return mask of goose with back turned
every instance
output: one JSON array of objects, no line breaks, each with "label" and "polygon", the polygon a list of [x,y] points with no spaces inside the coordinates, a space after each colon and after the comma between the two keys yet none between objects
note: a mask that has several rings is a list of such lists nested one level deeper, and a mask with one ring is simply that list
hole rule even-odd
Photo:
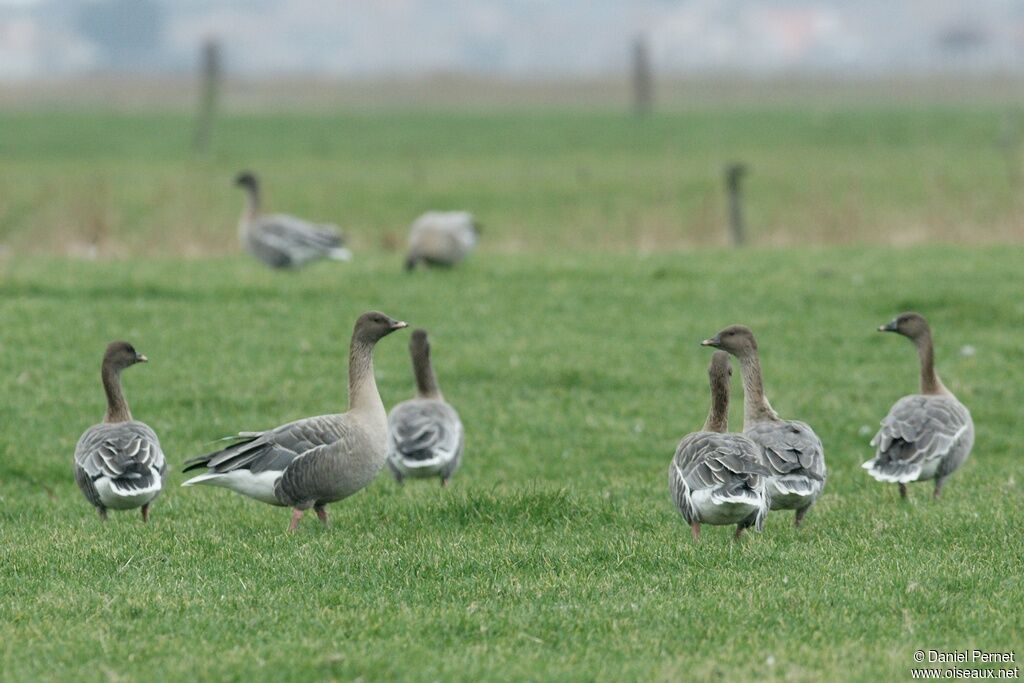
[{"label": "goose with back turned", "polygon": [[416,329],[411,336],[410,350],[417,389],[416,397],[398,404],[389,414],[388,465],[399,485],[407,477],[418,478],[439,477],[444,487],[460,465],[464,444],[463,427],[458,414],[452,406],[446,402],[438,386],[430,358],[430,346],[425,329]]},{"label": "goose with back turned", "polygon": [[356,322],[350,343],[349,364],[349,410],[344,413],[304,418],[267,431],[240,433],[227,448],[188,460],[184,472],[205,468],[206,472],[185,482],[183,486],[206,485],[226,488],[268,504],[293,507],[290,531],[294,531],[305,511],[312,507],[326,526],[327,520],[326,505],[347,498],[370,484],[384,466],[387,453],[387,415],[375,381],[373,366],[373,348],[379,340],[408,325],[376,311],[363,314]]},{"label": "goose with back turned", "polygon": [[770,405],[765,395],[756,339],[749,327],[734,325],[724,329],[711,338],[705,340],[701,343],[728,352],[739,359],[744,388],[744,417],[743,434],[761,447],[761,461],[771,472],[766,489],[771,510],[795,509],[794,525],[799,526],[807,512],[822,493],[827,475],[822,443],[811,427],[803,421],[782,419]]},{"label": "goose with back turned", "polygon": [[419,263],[435,266],[454,266],[465,258],[477,244],[481,227],[472,214],[464,211],[455,211],[443,212],[431,211],[423,214],[414,221],[410,229],[409,246],[405,263],[406,270],[413,271]]},{"label": "goose with back turned", "polygon": [[261,209],[261,195],[259,181],[253,172],[243,171],[236,176],[235,183],[246,190],[246,204],[239,222],[239,238],[243,247],[259,260],[270,267],[280,269],[298,268],[318,259],[326,258],[342,261],[351,261],[351,251],[345,247],[340,231],[336,226],[328,224],[316,224],[285,214],[262,214]]},{"label": "goose with back turned", "polygon": [[901,497],[907,498],[906,483],[935,479],[934,497],[939,498],[946,478],[961,466],[969,456],[974,440],[974,425],[969,411],[941,382],[934,368],[934,350],[930,328],[924,316],[911,312],[902,314],[877,330],[897,333],[910,339],[917,348],[920,364],[920,392],[900,398],[892,407],[871,443],[877,449],[875,457],[862,465],[878,481],[898,484]]},{"label": "goose with back turned", "polygon": [[679,512],[690,526],[694,540],[699,540],[701,524],[737,525],[735,537],[739,538],[750,525],[761,531],[768,511],[765,484],[770,472],[759,463],[760,449],[755,443],[740,434],[728,433],[728,410],[731,369],[727,352],[720,351],[713,354],[708,372],[711,389],[711,405],[706,422],[700,431],[685,436],[678,445],[668,473],[670,494]]},{"label": "goose with back turned", "polygon": [[137,352],[129,342],[115,341],[108,345],[101,365],[101,377],[107,400],[107,409],[102,423],[92,426],[82,434],[76,446],[74,458],[74,474],[76,482],[86,498],[97,510],[102,520],[107,520],[107,509],[122,510],[140,508],[143,520],[148,521],[150,504],[160,494],[167,465],[157,435],[148,425],[133,419],[121,385],[121,371],[136,364],[148,362],[147,357]]}]

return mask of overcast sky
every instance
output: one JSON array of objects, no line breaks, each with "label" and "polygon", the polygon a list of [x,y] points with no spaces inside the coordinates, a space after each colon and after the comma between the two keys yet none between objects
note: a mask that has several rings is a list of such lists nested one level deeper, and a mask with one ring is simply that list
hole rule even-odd
[{"label": "overcast sky", "polygon": [[[648,38],[654,63],[660,71],[684,73],[725,69],[752,72],[829,71],[880,71],[961,68],[972,69],[1019,68],[1024,54],[1024,3],[1020,0],[217,0],[0,0],[0,78],[29,78],[98,69],[170,71],[192,69],[198,44],[208,35],[220,39],[232,69],[247,74],[311,72],[356,77],[453,72],[515,76],[598,76],[625,71],[630,41],[639,34]],[[103,21],[124,24],[104,29]]]}]

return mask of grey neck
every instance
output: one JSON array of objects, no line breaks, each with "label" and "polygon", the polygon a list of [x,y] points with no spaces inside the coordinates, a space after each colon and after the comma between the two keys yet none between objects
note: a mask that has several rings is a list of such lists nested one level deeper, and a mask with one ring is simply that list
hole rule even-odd
[{"label": "grey neck", "polygon": [[261,199],[259,186],[245,187],[246,198],[245,209],[245,215],[250,219],[254,219],[259,215],[261,206]]},{"label": "grey neck", "polygon": [[420,398],[441,400],[443,398],[434,373],[430,359],[429,349],[422,349],[414,352],[412,358],[417,389],[417,396]]},{"label": "grey neck", "polygon": [[744,388],[744,427],[745,431],[752,423],[766,421],[778,421],[780,418],[770,405],[765,395],[760,364],[756,349],[740,357],[741,370]]},{"label": "grey neck", "polygon": [[728,417],[729,395],[727,386],[723,386],[713,382],[711,393],[711,405],[708,416],[704,424],[702,431],[724,433],[728,431]]},{"label": "grey neck", "polygon": [[372,353],[374,345],[358,339],[354,337],[350,346],[349,367],[349,411],[375,411],[384,412],[384,406],[377,387],[374,374]]},{"label": "grey neck", "polygon": [[920,393],[927,395],[937,395],[949,393],[937,375],[934,365],[934,350],[930,330],[916,337],[913,341],[917,349],[920,361]]},{"label": "grey neck", "polygon": [[132,420],[130,409],[124,396],[120,379],[120,370],[105,362],[102,368],[102,380],[107,399],[107,410],[103,422],[110,423],[127,422]]}]

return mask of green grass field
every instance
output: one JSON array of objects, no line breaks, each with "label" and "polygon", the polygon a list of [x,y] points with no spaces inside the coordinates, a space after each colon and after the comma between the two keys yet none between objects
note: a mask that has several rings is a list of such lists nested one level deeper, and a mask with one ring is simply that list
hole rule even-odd
[{"label": "green grass field", "polygon": [[233,115],[221,119],[210,158],[197,161],[190,152],[191,120],[183,114],[91,113],[59,111],[0,112],[0,243],[22,252],[168,255],[231,254],[236,247],[234,227],[243,200],[230,179],[243,167],[262,173],[269,206],[347,227],[358,250],[399,243],[415,215],[427,209],[469,208],[483,221],[491,250],[532,251],[550,246],[628,251],[723,245],[725,214],[721,177],[725,163],[741,159],[752,168],[746,191],[750,241],[759,245],[981,243],[1024,242],[1020,147],[1006,154],[1007,108],[993,105],[896,108],[877,105],[863,108],[738,109],[661,114],[645,121],[604,112],[408,113]]},{"label": "green grass field", "polygon": [[[456,271],[404,275],[395,257],[368,256],[347,267],[322,264],[297,274],[274,274],[240,258],[85,262],[45,257],[7,260],[2,277],[0,517],[4,543],[0,576],[0,670],[5,680],[271,680],[352,679],[475,680],[906,679],[915,649],[1014,649],[1022,645],[1019,429],[1024,363],[1019,334],[1021,248],[831,248],[737,253],[718,251],[643,257],[597,253],[560,256],[481,254]],[[179,489],[183,476],[174,472],[147,528],[135,513],[120,513],[103,526],[72,483],[70,461],[76,438],[104,412],[97,368],[104,343],[114,337],[130,338],[152,361],[124,375],[133,411],[157,430],[173,463],[203,451],[214,437],[344,408],[346,341],[355,315],[374,306],[432,330],[441,387],[461,411],[469,434],[465,464],[448,491],[429,481],[399,489],[384,475],[366,491],[332,507],[332,528],[307,518],[294,536],[285,533],[289,513],[215,489]],[[809,420],[824,440],[830,471],[826,493],[797,532],[789,514],[769,517],[766,532],[733,544],[731,529],[708,528],[697,546],[667,498],[666,469],[678,438],[701,425],[706,409],[706,351],[699,340],[737,320],[759,332],[769,394],[780,413]],[[909,343],[873,329],[907,307],[927,312],[936,330],[940,373],[973,412],[978,432],[975,453],[936,504],[927,485],[913,486],[909,505],[861,471],[871,429],[897,397],[916,389],[915,355]],[[407,398],[413,389],[404,336],[398,332],[377,348],[377,375],[386,404]]]},{"label": "green grass field", "polygon": [[[1021,343],[1024,202],[999,147],[1001,108],[743,109],[658,115],[645,123],[608,113],[236,115],[223,119],[211,157],[199,161],[188,153],[189,119],[175,113],[0,112],[0,680],[742,680],[909,679],[915,649],[1024,650],[1020,427],[1024,390],[1024,348]],[[447,491],[431,480],[398,488],[385,474],[364,492],[331,507],[332,527],[323,530],[311,514],[294,536],[286,533],[289,513],[216,489],[181,489],[180,463],[222,436],[345,408],[347,343],[355,317],[373,307],[430,330],[439,380],[468,428],[465,464]],[[701,426],[707,409],[705,337],[736,321],[758,332],[769,397],[780,414],[809,421],[824,441],[829,468],[827,491],[797,532],[790,514],[770,516],[766,531],[733,544],[732,530],[707,527],[698,545],[668,499],[666,470],[680,436]],[[935,329],[939,373],[971,410],[978,430],[974,454],[935,503],[927,485],[912,486],[909,504],[861,471],[873,430],[894,400],[917,389],[916,357],[909,342],[873,330],[907,308],[925,313]],[[108,340],[130,339],[152,362],[124,374],[134,416],[154,426],[174,467],[148,527],[130,512],[102,524],[74,485],[70,461],[79,434],[104,414],[98,364]],[[243,166],[264,173],[271,207],[347,226],[358,256],[351,265],[320,264],[298,273],[271,273],[236,252],[234,225],[242,199],[229,180]],[[471,208],[486,224],[482,249],[458,270],[405,275],[397,251],[411,217],[428,208]],[[723,251],[721,169],[732,158],[750,163],[748,211],[753,249]],[[377,347],[377,379],[387,406],[412,396],[407,333],[395,333]],[[733,428],[741,427],[741,390],[735,381]]]}]

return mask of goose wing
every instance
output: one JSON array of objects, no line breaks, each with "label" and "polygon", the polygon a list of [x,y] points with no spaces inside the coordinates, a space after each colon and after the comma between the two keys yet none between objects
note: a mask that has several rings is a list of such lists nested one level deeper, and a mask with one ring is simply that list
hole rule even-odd
[{"label": "goose wing", "polygon": [[295,458],[318,447],[332,444],[343,437],[345,430],[341,415],[325,415],[301,419],[264,432],[242,432],[236,437],[228,437],[234,443],[222,449],[187,460],[183,472],[207,467],[208,473],[223,474],[239,470],[247,470],[255,474],[267,472],[283,472]]},{"label": "goose wing", "polygon": [[821,441],[808,424],[798,421],[772,421],[756,423],[743,434],[762,447],[762,462],[771,472],[773,476],[801,476],[814,481],[823,482],[826,475],[823,447]]},{"label": "goose wing", "polygon": [[416,399],[398,404],[389,415],[389,458],[403,461],[409,467],[435,465],[451,462],[460,456],[463,446],[463,427],[455,410],[443,401]]},{"label": "goose wing", "polygon": [[758,462],[758,450],[756,445],[742,435],[713,432],[697,432],[684,438],[679,444],[673,461],[687,481],[691,489],[714,488],[735,483],[748,481],[752,475],[759,476],[770,476],[770,471]]},{"label": "goose wing", "polygon": [[966,408],[954,398],[946,396],[909,395],[896,402],[882,421],[880,429],[870,443],[876,448],[876,457],[863,466],[887,481],[911,481],[917,478],[923,470],[936,470],[942,462],[961,449],[968,439],[973,439],[973,427],[970,415]]},{"label": "goose wing", "polygon": [[248,237],[251,246],[258,256],[270,264],[276,266],[300,265],[311,260],[327,256],[345,261],[351,254],[343,246],[344,242],[339,230],[335,226],[314,224],[289,215],[275,214],[257,219],[249,228]]},{"label": "goose wing", "polygon": [[99,479],[106,478],[117,481],[145,480],[157,475],[162,476],[168,467],[156,433],[147,425],[136,421],[119,423],[102,423],[89,428],[81,437],[76,447],[74,459],[76,481],[88,499],[95,505],[101,504],[93,482]]}]

